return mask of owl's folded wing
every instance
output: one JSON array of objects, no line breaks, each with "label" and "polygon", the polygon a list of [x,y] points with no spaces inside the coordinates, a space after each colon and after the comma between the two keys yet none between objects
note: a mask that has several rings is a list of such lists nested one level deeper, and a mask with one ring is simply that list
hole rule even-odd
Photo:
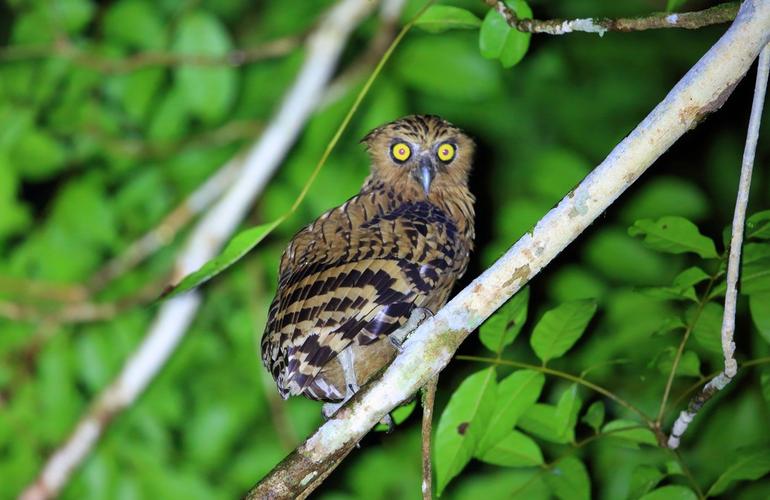
[{"label": "owl's folded wing", "polygon": [[[427,203],[406,205],[386,215],[372,217],[359,225],[343,223],[336,226],[341,230],[328,230],[333,226],[316,223],[315,231],[327,235],[310,238],[311,231],[306,230],[298,235],[288,249],[294,252],[289,261],[297,263],[282,272],[280,287],[270,311],[267,332],[263,339],[263,357],[272,370],[282,394],[299,394],[329,361],[352,343],[366,345],[392,333],[405,323],[414,307],[434,307],[442,305],[457,276],[456,245],[454,241],[454,224],[442,213]],[[355,243],[355,247],[345,247],[336,240],[330,244],[331,235],[341,236],[342,241]],[[356,237],[351,238],[344,236],[347,230]]]}]

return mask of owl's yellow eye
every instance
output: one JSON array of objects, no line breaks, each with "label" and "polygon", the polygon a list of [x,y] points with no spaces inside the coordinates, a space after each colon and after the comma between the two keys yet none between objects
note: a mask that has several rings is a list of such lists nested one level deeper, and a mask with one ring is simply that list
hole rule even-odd
[{"label": "owl's yellow eye", "polygon": [[440,160],[445,163],[450,162],[454,158],[456,153],[456,149],[454,145],[450,143],[444,143],[439,146],[437,151],[437,155]]},{"label": "owl's yellow eye", "polygon": [[391,149],[392,156],[397,162],[401,163],[406,161],[411,155],[411,149],[406,143],[400,142],[393,145]]}]

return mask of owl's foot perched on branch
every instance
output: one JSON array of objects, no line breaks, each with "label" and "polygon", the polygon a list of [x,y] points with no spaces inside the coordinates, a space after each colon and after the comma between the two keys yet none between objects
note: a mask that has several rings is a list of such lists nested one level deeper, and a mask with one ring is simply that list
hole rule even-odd
[{"label": "owl's foot perched on branch", "polygon": [[322,413],[327,420],[356,393],[360,387],[357,381],[354,367],[355,361],[353,351],[350,347],[342,351],[337,357],[342,367],[345,381],[346,393],[342,401],[334,403],[325,403],[322,408]]},{"label": "owl's foot perched on branch", "polygon": [[391,343],[399,353],[403,350],[402,346],[407,337],[413,332],[426,320],[432,317],[433,314],[428,308],[417,307],[412,310],[410,317],[404,325],[396,331],[391,334],[388,338]]},{"label": "owl's foot perched on branch", "polygon": [[[331,418],[360,388],[357,382],[354,368],[355,364],[354,354],[352,349],[349,348],[342,351],[338,357],[340,363],[342,367],[345,379],[346,391],[345,397],[341,402],[331,403],[325,403],[322,408],[322,414],[327,419]],[[391,433],[394,428],[394,423],[389,413],[380,422],[388,427],[388,433]]]}]

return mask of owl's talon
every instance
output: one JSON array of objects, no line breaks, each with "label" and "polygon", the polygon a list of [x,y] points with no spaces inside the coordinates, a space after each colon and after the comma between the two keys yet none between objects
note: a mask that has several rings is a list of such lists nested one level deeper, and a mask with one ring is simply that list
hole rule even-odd
[{"label": "owl's talon", "polygon": [[388,413],[381,419],[379,423],[387,426],[386,434],[390,434],[394,431],[395,427],[395,424],[390,414]]},{"label": "owl's talon", "polygon": [[416,307],[412,311],[410,316],[406,323],[400,328],[387,337],[391,344],[399,353],[403,352],[403,344],[410,334],[414,332],[422,323],[433,316],[433,314],[428,308]]}]

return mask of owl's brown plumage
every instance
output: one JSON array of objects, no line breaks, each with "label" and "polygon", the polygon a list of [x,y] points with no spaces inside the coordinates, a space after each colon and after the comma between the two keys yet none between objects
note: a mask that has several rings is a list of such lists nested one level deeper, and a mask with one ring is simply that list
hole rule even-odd
[{"label": "owl's brown plumage", "polygon": [[356,384],[363,384],[394,358],[397,349],[386,339],[407,321],[415,308],[425,308],[435,313],[445,302],[456,280],[465,272],[474,237],[474,199],[467,186],[474,148],[474,142],[458,128],[436,116],[412,115],[375,129],[363,139],[372,158],[371,173],[358,194],[340,206],[328,211],[295,235],[281,258],[278,289],[269,310],[268,322],[262,340],[262,360],[274,378],[283,397],[301,394],[316,400],[338,402],[350,395],[352,367]]}]

